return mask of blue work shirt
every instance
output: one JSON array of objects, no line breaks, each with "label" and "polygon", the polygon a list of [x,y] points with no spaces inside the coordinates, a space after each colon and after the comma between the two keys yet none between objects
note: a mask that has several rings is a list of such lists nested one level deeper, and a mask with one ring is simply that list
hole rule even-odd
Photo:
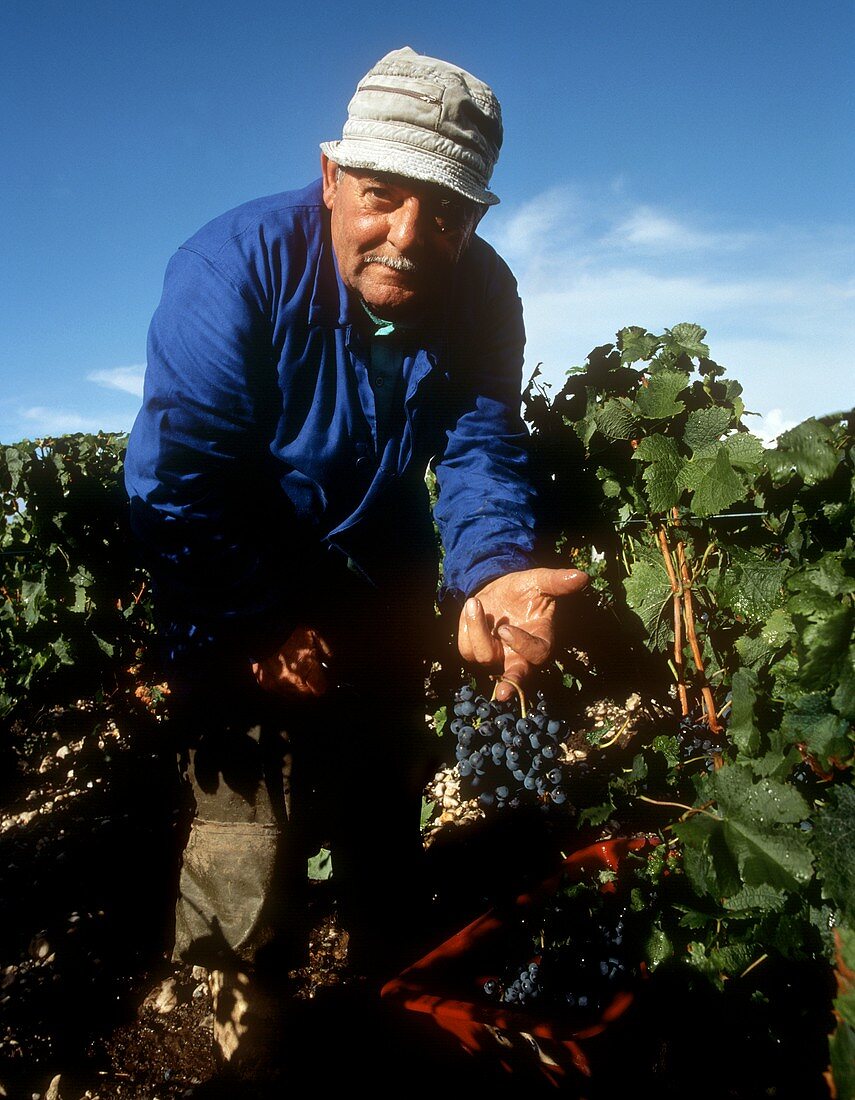
[{"label": "blue work shirt", "polygon": [[360,302],[349,293],[338,273],[320,180],[306,188],[251,201],[211,221],[177,250],[167,266],[162,298],[150,325],[143,405],[131,432],[124,470],[133,526],[145,547],[169,661],[210,650],[253,655],[281,645],[297,622],[308,622],[330,571],[344,563],[387,598],[412,599],[429,613],[436,595],[438,552],[425,477],[429,463],[435,470],[439,495],[434,513],[443,548],[443,585],[438,597],[464,598],[500,574],[532,566],[535,536],[533,489],[528,476],[528,433],[520,414],[524,322],[515,280],[504,261],[477,235],[458,264],[442,315],[431,328],[410,335],[402,360],[402,405],[379,436],[369,368],[371,337]]}]

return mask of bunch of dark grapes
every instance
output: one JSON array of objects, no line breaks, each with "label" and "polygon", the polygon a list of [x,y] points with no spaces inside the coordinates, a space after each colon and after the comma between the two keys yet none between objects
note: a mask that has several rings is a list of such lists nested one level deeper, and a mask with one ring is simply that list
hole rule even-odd
[{"label": "bunch of dark grapes", "polygon": [[[812,803],[823,797],[825,784],[821,777],[807,760],[798,763],[791,771],[790,781],[808,803]],[[810,819],[799,822],[799,827],[804,831],[809,831],[814,827]]]},{"label": "bunch of dark grapes", "polygon": [[567,802],[567,767],[560,759],[564,722],[550,716],[543,693],[539,691],[534,709],[523,717],[517,696],[503,702],[489,700],[466,684],[456,691],[450,728],[456,739],[455,753],[462,797],[476,797],[483,808],[516,808],[526,802],[538,802],[545,808]]},{"label": "bunch of dark grapes", "polygon": [[486,995],[503,1003],[524,1005],[528,1002],[536,999],[541,994],[540,976],[540,964],[538,959],[534,959],[510,975],[509,980],[505,981],[494,978],[487,979],[484,983],[483,990]]},{"label": "bunch of dark grapes", "polygon": [[566,1005],[570,1009],[601,1012],[621,986],[625,986],[632,975],[637,973],[628,945],[626,924],[628,911],[623,903],[606,905],[588,920],[580,923],[572,935],[566,942],[555,945],[544,956],[544,975],[547,980],[546,991],[552,1001]]},{"label": "bunch of dark grapes", "polygon": [[716,765],[716,757],[721,755],[722,750],[718,737],[710,729],[706,722],[688,715],[681,718],[679,728],[680,760],[684,763],[695,761],[702,761],[705,769],[708,773],[714,772]]},{"label": "bunch of dark grapes", "polygon": [[547,910],[543,934],[544,945],[533,961],[510,966],[502,977],[492,977],[483,983],[483,992],[489,999],[503,1003],[523,1006],[536,999],[547,1009],[587,1013],[601,1013],[621,988],[627,988],[638,974],[639,945],[631,934],[630,921],[631,915],[624,901],[606,894],[593,909],[574,900],[557,902]]}]

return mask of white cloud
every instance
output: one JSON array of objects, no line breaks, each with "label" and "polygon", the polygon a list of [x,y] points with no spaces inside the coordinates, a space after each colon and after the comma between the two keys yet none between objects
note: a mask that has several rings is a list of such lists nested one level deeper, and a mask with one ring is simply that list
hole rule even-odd
[{"label": "white cloud", "polygon": [[743,247],[750,238],[739,234],[712,233],[692,228],[689,224],[648,206],[639,206],[616,225],[606,239],[605,243],[654,252],[730,249]]},{"label": "white cloud", "polygon": [[107,370],[100,370],[92,372],[87,375],[87,380],[96,382],[104,386],[124,392],[140,398],[143,396],[143,383],[145,368],[145,364],[136,364],[131,366],[117,367]]},{"label": "white cloud", "polygon": [[[569,188],[554,188],[544,192],[535,199],[508,213],[504,211],[497,219],[496,232],[490,236],[501,253],[509,258],[529,260],[554,248],[557,241],[566,242],[572,231],[575,220],[574,214],[578,204]],[[545,247],[544,242],[549,242],[549,248]]]},{"label": "white cloud", "polygon": [[758,436],[767,447],[773,446],[775,441],[778,436],[796,426],[797,421],[785,418],[779,408],[774,408],[769,410],[767,414],[757,419],[747,417],[747,425],[753,434]]},{"label": "white cloud", "polygon": [[78,432],[96,432],[102,429],[99,421],[83,416],[74,410],[50,408],[41,406],[35,406],[21,411],[19,415],[33,433],[40,436],[48,436],[66,434]]},{"label": "white cloud", "polygon": [[777,409],[781,424],[848,408],[854,403],[849,350],[855,342],[852,261],[855,226],[798,227],[718,229],[712,216],[697,218],[632,202],[625,183],[619,188],[604,188],[592,199],[573,189],[554,189],[482,227],[516,273],[525,310],[527,341],[525,378],[541,362],[544,380],[560,386],[567,368],[582,364],[591,348],[612,341],[619,328],[637,324],[657,333],[683,320],[706,327],[712,356],[743,384],[747,408],[769,416]]},{"label": "white cloud", "polygon": [[[54,394],[57,405],[41,405],[23,406],[23,400],[37,398],[35,391],[14,403],[0,401],[0,410],[5,405],[10,406],[0,418],[0,437],[7,439],[16,439],[77,433],[94,433],[98,432],[125,433],[131,430],[142,397],[144,365],[130,365],[111,369],[90,372],[85,378],[112,392],[112,396],[103,393],[95,400],[78,398],[79,388],[72,393]],[[136,400],[130,401],[128,395]]]}]

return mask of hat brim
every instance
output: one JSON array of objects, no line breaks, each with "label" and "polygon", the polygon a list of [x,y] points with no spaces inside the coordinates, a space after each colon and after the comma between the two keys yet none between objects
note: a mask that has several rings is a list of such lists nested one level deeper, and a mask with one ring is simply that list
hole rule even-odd
[{"label": "hat brim", "polygon": [[321,143],[320,148],[332,161],[344,167],[364,169],[387,173],[447,188],[474,202],[490,206],[498,204],[500,200],[498,196],[482,187],[473,174],[457,161],[436,152],[424,151],[409,145],[388,140],[347,137],[341,140]]}]

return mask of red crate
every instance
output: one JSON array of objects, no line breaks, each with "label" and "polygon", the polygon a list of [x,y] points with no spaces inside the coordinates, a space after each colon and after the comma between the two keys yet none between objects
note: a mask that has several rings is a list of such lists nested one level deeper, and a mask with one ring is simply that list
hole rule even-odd
[{"label": "red crate", "polygon": [[[557,1087],[574,1075],[592,1076],[589,1044],[627,1011],[635,998],[631,991],[618,992],[597,1019],[578,1027],[532,1007],[519,1008],[485,1002],[481,989],[485,975],[501,969],[505,958],[500,952],[509,930],[553,893],[568,874],[577,881],[602,869],[616,870],[625,854],[656,843],[652,838],[613,838],[578,850],[566,858],[559,871],[533,891],[519,896],[507,914],[492,908],[400,973],[382,988],[381,996],[387,1004],[406,1011],[428,1015],[439,1028],[455,1037],[469,1054],[495,1056],[507,1073],[534,1072]],[[461,995],[460,990],[472,990],[472,999]],[[503,962],[495,965],[496,954]]]}]

